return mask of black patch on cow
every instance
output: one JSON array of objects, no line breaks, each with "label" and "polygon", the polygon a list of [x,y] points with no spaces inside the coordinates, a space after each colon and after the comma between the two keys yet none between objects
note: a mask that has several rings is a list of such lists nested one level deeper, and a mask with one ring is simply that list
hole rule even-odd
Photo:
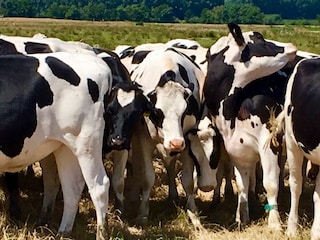
[{"label": "black patch on cow", "polygon": [[289,116],[292,110],[292,106],[293,107],[290,103],[287,109],[287,115]]},{"label": "black patch on cow", "polygon": [[[196,167],[197,175],[199,178],[201,175],[201,169],[198,161],[191,148],[191,143],[189,139],[187,138],[185,138],[185,141],[188,148],[188,153],[191,158],[192,159],[195,166]],[[197,129],[192,129],[190,130],[189,130],[187,134],[189,134],[196,135],[197,133]]]},{"label": "black patch on cow", "polygon": [[258,32],[253,32],[253,34],[248,37],[255,43],[261,43],[265,42],[265,40],[262,34]]},{"label": "black patch on cow", "polygon": [[319,165],[318,165],[311,163],[311,167],[308,172],[307,175],[307,176],[310,180],[315,181],[317,176],[319,172]]},{"label": "black patch on cow", "polygon": [[215,169],[218,167],[219,161],[221,154],[221,148],[223,144],[223,140],[222,136],[219,131],[215,126],[214,129],[216,134],[217,135],[213,137],[213,151],[210,156],[209,164],[211,168],[211,169]]},{"label": "black patch on cow", "polygon": [[135,52],[135,51],[134,47],[128,47],[128,48],[121,52],[120,55],[120,59],[124,59],[124,58],[133,56]]},{"label": "black patch on cow", "polygon": [[140,64],[151,51],[139,51],[137,52],[133,55],[132,61],[132,64]]},{"label": "black patch on cow", "polygon": [[194,62],[196,60],[196,56],[194,55],[190,55],[190,57]]},{"label": "black patch on cow", "polygon": [[53,94],[48,83],[37,71],[39,64],[38,59],[32,57],[21,55],[10,56],[0,56],[0,117],[1,121],[0,128],[0,149],[6,156],[13,157],[19,155],[23,147],[24,139],[32,137],[37,125],[36,104],[40,108],[53,104]]},{"label": "black patch on cow", "polygon": [[298,65],[292,88],[291,98],[291,102],[293,107],[292,112],[292,120],[293,132],[298,143],[300,142],[303,146],[303,151],[307,153],[313,150],[319,145],[320,141],[320,129],[319,125],[320,113],[320,108],[318,107],[320,100],[320,59],[319,58],[315,59],[309,59],[302,62]]},{"label": "black patch on cow", "polygon": [[241,46],[245,44],[245,41],[242,34],[241,28],[236,24],[232,22],[228,24],[228,27],[230,32],[234,38],[236,42],[239,46]]},{"label": "black patch on cow", "polygon": [[175,52],[175,53],[180,55],[185,58],[189,60],[193,65],[199,69],[200,69],[199,65],[193,60],[195,59],[193,59],[189,56],[181,52],[176,50],[177,49],[171,48],[167,48],[166,51],[171,51]]},{"label": "black patch on cow", "polygon": [[240,138],[240,142],[242,145],[244,141],[243,138]]},{"label": "black patch on cow", "polygon": [[250,118],[250,115],[257,115],[260,119],[263,124],[268,122],[270,117],[270,113],[271,109],[276,110],[275,114],[277,115],[281,111],[281,107],[284,103],[285,94],[287,82],[287,78],[281,74],[276,73],[254,81],[250,83],[242,89],[240,88],[236,88],[233,94],[227,97],[224,103],[224,115],[226,119],[231,120],[231,127],[234,127],[234,123],[233,119],[237,116],[239,120],[245,120]]},{"label": "black patch on cow", "polygon": [[51,53],[53,52],[48,44],[43,43],[31,42],[25,42],[25,49],[26,53],[30,54],[41,53]]},{"label": "black patch on cow", "polygon": [[20,54],[17,50],[14,44],[10,42],[6,41],[2,39],[0,39],[0,55],[7,55],[16,54]]},{"label": "black patch on cow", "polygon": [[225,64],[224,61],[225,58],[223,54],[230,48],[226,47],[220,52],[216,54],[210,55],[208,53],[208,71],[205,80],[204,86],[204,90],[205,100],[209,109],[211,114],[214,116],[218,115],[220,106],[220,102],[224,100],[227,96],[231,88],[234,78],[235,70],[233,66]]},{"label": "black patch on cow", "polygon": [[176,77],[176,75],[174,71],[170,70],[167,71],[163,74],[162,74],[158,83],[159,88],[160,87],[162,87],[169,81],[175,81]]},{"label": "black patch on cow", "polygon": [[178,64],[179,72],[182,78],[185,82],[189,84],[190,80],[189,79],[187,71],[185,68],[185,67],[180,64]]},{"label": "black patch on cow", "polygon": [[88,90],[91,97],[94,103],[98,101],[99,97],[99,87],[96,82],[91,79],[88,78],[87,80]]},{"label": "black patch on cow", "polygon": [[112,86],[114,86],[120,83],[126,82],[130,82],[131,81],[130,78],[128,71],[121,62],[119,58],[116,54],[111,51],[107,50],[104,50],[100,49],[100,53],[104,52],[110,55],[110,56],[101,58],[107,63],[107,64],[111,70],[112,75],[113,77]]},{"label": "black patch on cow", "polygon": [[200,121],[201,115],[200,111],[197,100],[195,99],[194,95],[191,95],[187,100],[188,104],[187,105],[186,115],[194,115],[198,121],[199,119]]},{"label": "black patch on cow", "polygon": [[55,76],[59,78],[63,79],[70,83],[71,85],[78,86],[80,83],[80,78],[78,74],[68,65],[59,59],[58,58],[49,56],[49,57],[46,58],[46,62],[52,71]]},{"label": "black patch on cow", "polygon": [[271,56],[269,57],[275,56],[280,53],[284,53],[284,47],[280,47],[271,42],[263,41],[265,42],[251,43],[249,42],[245,47],[241,54],[241,58],[240,62],[246,62],[250,60],[253,56],[258,57]]},{"label": "black patch on cow", "polygon": [[254,122],[251,122],[252,129],[253,128],[255,128],[255,126]]}]

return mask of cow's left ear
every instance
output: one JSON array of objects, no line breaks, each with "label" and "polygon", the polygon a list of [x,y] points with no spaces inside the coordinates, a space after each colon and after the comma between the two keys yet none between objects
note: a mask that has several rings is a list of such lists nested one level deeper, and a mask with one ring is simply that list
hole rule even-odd
[{"label": "cow's left ear", "polygon": [[230,32],[238,45],[238,46],[242,46],[245,45],[245,41],[243,36],[242,33],[241,28],[235,23],[232,22],[228,24],[228,27]]}]

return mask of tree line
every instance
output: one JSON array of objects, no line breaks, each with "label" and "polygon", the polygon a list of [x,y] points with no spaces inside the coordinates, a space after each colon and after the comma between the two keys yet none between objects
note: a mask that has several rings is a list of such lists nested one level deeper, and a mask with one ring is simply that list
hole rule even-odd
[{"label": "tree line", "polygon": [[2,0],[0,3],[0,15],[6,17],[40,17],[83,20],[126,20],[140,22],[180,22],[203,23],[224,23],[232,21],[239,23],[282,24],[284,19],[296,19],[301,20],[316,19],[320,24],[320,0],[144,0],[140,1],[136,0]]}]

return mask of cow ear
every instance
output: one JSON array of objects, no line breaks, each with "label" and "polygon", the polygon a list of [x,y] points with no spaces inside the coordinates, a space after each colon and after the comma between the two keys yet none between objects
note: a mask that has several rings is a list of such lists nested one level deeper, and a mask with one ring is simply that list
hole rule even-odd
[{"label": "cow ear", "polygon": [[228,24],[228,27],[230,32],[234,38],[236,42],[239,46],[241,46],[245,45],[245,41],[243,36],[242,33],[241,28],[235,23],[232,22]]},{"label": "cow ear", "polygon": [[150,100],[151,103],[155,104],[157,99],[156,98],[156,91],[154,90],[149,93],[147,95]]},{"label": "cow ear", "polygon": [[158,86],[162,87],[169,81],[174,81],[176,77],[175,71],[174,73],[172,70],[168,70],[170,71],[165,72],[161,77],[159,81]]}]

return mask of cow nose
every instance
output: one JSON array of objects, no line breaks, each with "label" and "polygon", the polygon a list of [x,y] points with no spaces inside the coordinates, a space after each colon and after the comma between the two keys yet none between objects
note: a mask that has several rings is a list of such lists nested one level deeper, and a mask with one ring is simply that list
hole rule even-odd
[{"label": "cow nose", "polygon": [[114,146],[119,146],[123,144],[124,143],[124,139],[122,138],[119,137],[121,136],[115,136],[117,137],[113,137],[111,140],[111,145]]},{"label": "cow nose", "polygon": [[213,190],[215,188],[212,186],[198,186],[201,191],[205,192],[209,192]]},{"label": "cow nose", "polygon": [[169,143],[170,149],[173,151],[182,151],[184,149],[185,145],[184,140],[183,140],[173,139],[175,140],[171,140]]}]

